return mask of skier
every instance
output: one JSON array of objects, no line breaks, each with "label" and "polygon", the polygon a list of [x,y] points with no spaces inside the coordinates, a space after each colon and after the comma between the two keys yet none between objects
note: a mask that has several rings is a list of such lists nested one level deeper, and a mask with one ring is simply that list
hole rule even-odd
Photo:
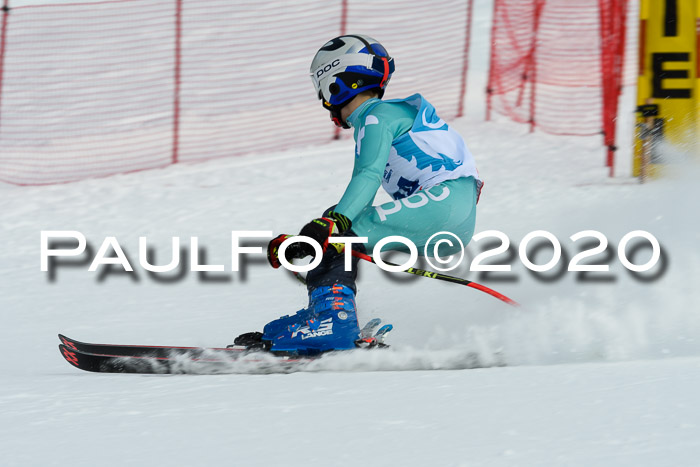
[{"label": "skier", "polygon": [[[281,353],[304,355],[355,348],[360,335],[355,303],[357,266],[356,257],[351,271],[345,271],[343,245],[328,243],[331,236],[350,236],[369,237],[365,246],[369,252],[378,241],[387,236],[400,235],[409,238],[421,252],[430,236],[441,231],[448,231],[459,236],[466,246],[474,232],[476,206],[482,185],[473,158],[460,135],[437,116],[435,108],[419,93],[403,99],[381,100],[395,68],[394,60],[379,42],[365,35],[343,35],[333,39],[319,49],[312,61],[310,75],[319,98],[335,124],[344,129],[354,128],[355,162],[351,180],[338,204],[304,226],[298,234],[310,237],[323,246],[322,263],[306,275],[309,299],[307,308],[268,323],[262,332],[246,333],[235,339],[234,344]],[[308,243],[292,243],[285,251],[287,261],[314,255],[314,250]],[[267,251],[269,263],[279,269],[279,245],[291,235],[282,234],[270,241]],[[379,206],[371,205],[380,184],[396,201]],[[406,249],[401,243],[390,243],[386,249]],[[352,247],[364,251],[360,244]],[[441,250],[446,255],[455,251]]]}]

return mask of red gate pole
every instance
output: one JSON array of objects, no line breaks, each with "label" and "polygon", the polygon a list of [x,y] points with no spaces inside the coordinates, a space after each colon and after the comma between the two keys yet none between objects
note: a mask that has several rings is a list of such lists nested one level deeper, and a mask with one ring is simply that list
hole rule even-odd
[{"label": "red gate pole", "polygon": [[176,0],[175,28],[175,42],[174,89],[173,116],[173,133],[172,156],[172,164],[178,163],[179,159],[179,140],[180,118],[180,95],[181,73],[181,58],[182,24],[182,0]]},{"label": "red gate pole", "polygon": [[607,152],[605,165],[609,168],[609,176],[614,177],[614,168],[616,145],[616,121],[619,105],[619,98],[622,91],[622,80],[625,43],[625,25],[627,14],[627,0],[599,0],[601,44],[601,84],[603,92],[602,115],[602,123],[604,142]]},{"label": "red gate pole", "polygon": [[468,63],[470,44],[470,37],[473,6],[473,0],[467,0],[467,12],[465,20],[465,40],[463,54],[462,74],[461,78],[459,100],[458,109],[456,117],[460,117],[463,116],[464,108],[464,101],[466,93],[467,81]]},{"label": "red gate pole", "polygon": [[[6,46],[6,42],[7,28],[10,8],[9,7],[9,0],[4,0],[2,11],[2,22],[0,34],[0,105],[2,100],[2,95],[4,68],[4,62]],[[2,117],[1,110],[1,104],[0,107],[0,122]]]},{"label": "red gate pole", "polygon": [[[626,34],[629,8],[629,4],[628,0],[616,0],[616,9],[615,16],[617,23],[617,36],[615,56],[615,70],[614,109],[612,119],[613,134],[611,143],[613,152],[616,148],[616,132],[617,124],[616,120],[619,112],[619,100],[622,94],[623,88],[624,60],[625,56]],[[610,172],[609,176],[614,178],[614,158],[615,154],[614,151],[609,157]]]}]

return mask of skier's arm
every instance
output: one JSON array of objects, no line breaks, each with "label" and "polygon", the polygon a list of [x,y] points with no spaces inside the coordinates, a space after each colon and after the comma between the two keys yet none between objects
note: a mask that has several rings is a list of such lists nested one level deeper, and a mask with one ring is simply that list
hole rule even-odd
[{"label": "skier's arm", "polygon": [[341,199],[334,210],[353,220],[365,206],[370,205],[373,201],[377,191],[381,185],[383,174],[388,160],[394,133],[384,119],[369,115],[364,118],[363,126],[358,133],[357,149],[359,153],[356,157],[353,175]]}]

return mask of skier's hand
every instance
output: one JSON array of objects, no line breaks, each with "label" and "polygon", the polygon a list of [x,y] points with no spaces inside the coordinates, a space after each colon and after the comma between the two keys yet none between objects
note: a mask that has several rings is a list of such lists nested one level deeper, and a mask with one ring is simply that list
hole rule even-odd
[{"label": "skier's hand", "polygon": [[[331,211],[328,217],[317,218],[306,224],[301,230],[299,235],[309,237],[317,242],[325,254],[328,244],[328,240],[330,236],[341,234],[350,229],[351,225],[351,221],[345,216]],[[285,258],[289,263],[294,259],[315,255],[315,251],[313,247],[307,243],[301,242],[297,242],[289,245],[285,251]],[[270,241],[268,245],[267,252],[268,260],[272,267],[276,269],[280,267],[279,254],[279,247],[284,241],[293,236],[282,234]]]},{"label": "skier's hand", "polygon": [[[270,241],[267,248],[267,258],[272,267],[276,269],[281,266],[279,259],[279,248],[282,243],[293,235],[281,234]],[[285,251],[285,257],[289,263],[296,258],[302,258],[313,253],[308,253],[303,246],[310,247],[310,245],[296,242],[289,245]]]},{"label": "skier's hand", "polygon": [[[324,254],[328,246],[328,238],[335,235],[344,234],[351,226],[351,221],[344,215],[331,211],[328,217],[317,218],[306,224],[301,230],[299,235],[303,236],[307,236],[318,242],[321,246]],[[313,248],[310,248],[312,255],[313,253]]]}]

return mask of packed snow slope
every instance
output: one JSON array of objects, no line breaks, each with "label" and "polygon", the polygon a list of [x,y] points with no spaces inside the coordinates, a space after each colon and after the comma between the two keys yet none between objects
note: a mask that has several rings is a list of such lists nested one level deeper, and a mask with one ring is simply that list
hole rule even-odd
[{"label": "packed snow slope", "polygon": [[[64,361],[57,350],[59,332],[80,340],[113,343],[223,346],[241,332],[260,329],[265,322],[305,306],[305,289],[286,272],[269,268],[261,254],[246,263],[245,273],[231,272],[231,230],[267,230],[292,233],[339,199],[352,168],[352,141],[344,140],[326,146],[223,160],[56,186],[25,188],[0,186],[0,310],[3,329],[0,396],[0,464],[9,466],[46,465],[354,465],[359,462],[407,466],[551,466],[696,466],[700,455],[700,290],[700,221],[697,214],[699,168],[679,150],[666,178],[642,186],[628,178],[629,152],[621,151],[615,180],[608,180],[600,138],[567,138],[527,133],[527,128],[504,122],[483,123],[480,92],[485,68],[483,61],[471,64],[469,114],[455,124],[474,154],[486,185],[478,209],[477,231],[500,230],[509,237],[516,255],[500,255],[494,260],[514,266],[512,272],[483,276],[461,267],[452,273],[485,283],[524,304],[517,310],[475,290],[423,278],[400,278],[361,264],[358,301],[361,322],[377,317],[394,324],[390,351],[336,356],[295,374],[192,376],[99,375],[79,372]],[[591,261],[610,265],[610,271],[581,277],[575,272],[531,274],[516,254],[521,238],[535,230],[548,230],[562,243],[564,266],[582,247],[568,238],[582,230],[598,230],[609,239],[611,254],[596,255]],[[91,256],[54,269],[53,275],[40,271],[40,231],[73,229],[84,233],[95,254],[106,237],[115,236],[136,271],[122,274],[118,267],[88,272]],[[225,272],[148,275],[139,264],[138,238],[146,235],[159,265],[169,262],[172,237],[179,237],[188,251],[190,237],[198,237],[201,263],[225,265]],[[661,263],[649,272],[633,275],[617,259],[617,245],[626,232],[645,229],[658,239],[663,251]],[[477,8],[474,49],[484,51],[488,42],[488,9]],[[637,265],[647,261],[652,252],[646,246],[630,256]],[[549,261],[551,248],[530,253],[537,265]],[[475,355],[486,368],[468,369]],[[470,260],[482,246],[470,245]]]},{"label": "packed snow slope", "polygon": [[[698,223],[693,204],[698,195],[694,174],[672,177],[643,186],[605,179],[598,141],[525,134],[519,126],[486,124],[468,118],[456,123],[478,158],[487,184],[479,206],[478,231],[501,229],[515,245],[528,232],[542,229],[554,233],[571,254],[577,252],[568,236],[592,228],[605,234],[613,246],[630,230],[645,229],[658,238],[667,259],[666,271],[640,282],[615,258],[595,257],[612,265],[605,281],[580,281],[574,272],[546,282],[528,272],[516,257],[508,282],[486,278],[484,282],[523,303],[517,310],[474,290],[427,279],[395,280],[370,265],[362,265],[358,301],[362,322],[377,316],[395,325],[391,351],[331,359],[315,371],[286,375],[252,375],[148,377],[80,373],[63,361],[56,348],[58,332],[90,342],[224,346],[239,332],[258,329],[267,321],[305,305],[304,289],[288,274],[268,268],[262,258],[250,262],[245,275],[230,272],[230,230],[267,230],[290,233],[339,198],[351,167],[351,142],[343,141],[321,148],[227,160],[44,188],[2,187],[2,268],[0,273],[3,338],[0,441],[4,465],[215,465],[349,465],[363,459],[390,465],[694,465],[700,453],[700,346]],[[89,258],[72,267],[56,267],[54,280],[40,270],[40,230],[79,230],[96,251],[106,236],[116,236],[135,268],[135,274],[88,272]],[[198,237],[208,264],[224,264],[227,271],[202,280],[192,271],[171,282],[158,282],[138,265],[138,236],[148,236],[160,265],[170,256],[171,237]],[[506,367],[464,370],[474,353],[485,363],[506,363]],[[650,256],[648,248],[634,258],[641,264]],[[535,258],[540,265],[549,259],[547,249]],[[454,272],[476,280],[476,273]]]}]

